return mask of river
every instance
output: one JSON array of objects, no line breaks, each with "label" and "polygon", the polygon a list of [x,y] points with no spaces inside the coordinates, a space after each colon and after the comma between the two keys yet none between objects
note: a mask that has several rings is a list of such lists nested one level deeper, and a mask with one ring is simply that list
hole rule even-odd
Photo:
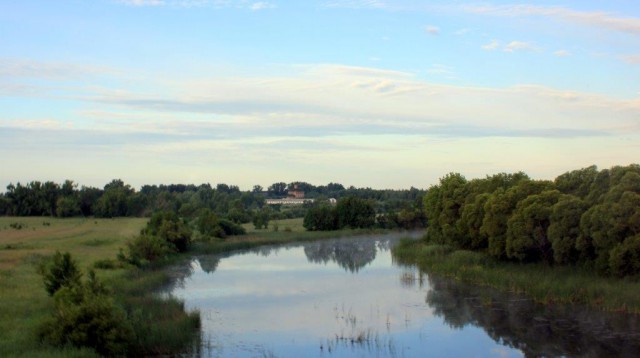
[{"label": "river", "polygon": [[420,272],[414,267],[403,266],[394,262],[390,249],[406,233],[327,240],[278,246],[266,246],[247,251],[195,257],[189,263],[171,269],[176,279],[166,293],[184,300],[187,309],[200,310],[202,319],[202,342],[194,355],[208,357],[534,357],[540,356],[615,357],[637,357],[640,350],[640,324],[636,316],[597,312],[583,307],[538,305],[525,298],[460,283]]}]

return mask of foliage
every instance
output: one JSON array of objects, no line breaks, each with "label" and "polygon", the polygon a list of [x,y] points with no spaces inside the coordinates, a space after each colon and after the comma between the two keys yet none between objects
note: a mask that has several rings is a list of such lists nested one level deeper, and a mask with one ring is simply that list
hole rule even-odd
[{"label": "foliage", "polygon": [[[459,249],[484,250],[496,259],[535,262],[540,261],[565,265],[579,264],[594,267],[601,273],[619,275],[634,275],[640,273],[640,267],[635,265],[634,237],[640,233],[640,166],[634,164],[624,167],[616,167],[599,171],[593,166],[559,175],[553,182],[531,180],[523,173],[507,174],[503,173],[469,181],[459,174],[451,173],[442,178],[438,185],[432,186],[424,197],[424,211],[427,218],[428,228],[426,239],[431,243],[449,245]],[[392,217],[384,217],[386,225]]]},{"label": "foliage", "polygon": [[46,291],[53,296],[55,308],[52,317],[44,321],[39,328],[38,335],[43,342],[60,347],[71,345],[77,347],[88,347],[94,349],[98,354],[111,356],[124,354],[133,334],[131,327],[126,318],[124,311],[115,305],[106,288],[96,277],[93,271],[89,271],[88,280],[81,282],[81,275],[74,260],[68,252],[64,254],[57,252],[50,267],[41,269]]},{"label": "foliage", "polygon": [[304,218],[303,224],[304,228],[310,231],[325,231],[334,230],[338,229],[338,226],[336,214],[336,210],[331,206],[327,204],[322,204],[312,208],[308,210]]},{"label": "foliage", "polygon": [[58,251],[56,251],[52,261],[48,266],[45,262],[40,268],[40,272],[43,276],[44,283],[46,290],[51,297],[60,289],[64,287],[73,287],[79,285],[82,275],[75,261],[71,257],[70,253],[66,252],[63,254]]},{"label": "foliage", "polygon": [[354,197],[348,197],[339,199],[335,208],[335,215],[338,228],[372,228],[375,224],[375,210],[371,201]]}]

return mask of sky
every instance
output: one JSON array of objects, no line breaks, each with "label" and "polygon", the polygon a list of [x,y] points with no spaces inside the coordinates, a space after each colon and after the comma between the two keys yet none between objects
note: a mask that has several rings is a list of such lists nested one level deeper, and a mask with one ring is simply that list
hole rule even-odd
[{"label": "sky", "polygon": [[458,172],[471,179],[502,172],[524,171],[535,179],[552,179],[564,172],[596,164],[600,169],[640,162],[640,4],[636,0],[504,2],[500,1],[332,0],[301,1],[205,0],[0,0],[0,192],[10,183],[70,179],[82,185],[101,187],[116,177],[137,188],[145,184],[195,183],[228,183],[247,190],[257,184],[266,187],[275,182],[305,181],[320,186],[334,181],[348,186],[380,188],[428,188],[449,172]]}]

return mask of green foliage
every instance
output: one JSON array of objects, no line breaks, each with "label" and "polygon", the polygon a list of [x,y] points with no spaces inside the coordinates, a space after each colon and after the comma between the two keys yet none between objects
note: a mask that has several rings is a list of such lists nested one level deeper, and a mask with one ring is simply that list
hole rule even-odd
[{"label": "green foliage", "polygon": [[80,214],[80,203],[77,197],[73,196],[69,196],[65,197],[60,197],[57,201],[56,215],[59,217],[72,217]]},{"label": "green foliage", "polygon": [[239,225],[232,221],[224,219],[221,219],[219,222],[220,228],[225,232],[223,233],[227,236],[231,236],[242,235],[246,234],[246,230],[240,225]]},{"label": "green foliage", "polygon": [[82,275],[75,261],[71,257],[70,253],[66,252],[63,254],[57,251],[53,257],[52,263],[48,264],[44,263],[40,268],[40,272],[43,276],[45,288],[49,295],[52,296],[60,289],[64,287],[73,287],[79,285]]},{"label": "green foliage", "polygon": [[272,214],[272,210],[268,207],[264,207],[254,212],[252,217],[252,221],[254,225],[255,229],[259,230],[262,229],[267,229]]},{"label": "green foliage", "polygon": [[81,275],[69,253],[61,254],[57,252],[52,266],[44,273],[45,279],[45,288],[54,299],[54,311],[52,316],[41,324],[38,330],[38,335],[41,341],[51,345],[61,347],[68,346],[93,348],[99,354],[104,356],[123,355],[126,351],[133,334],[131,327],[123,310],[115,305],[106,288],[96,277],[94,272],[90,271],[86,283],[80,280]]},{"label": "green foliage", "polygon": [[146,234],[156,236],[169,245],[169,247],[177,252],[186,252],[191,241],[192,232],[188,225],[173,212],[158,212],[152,216],[147,226],[143,231],[143,234]]},{"label": "green foliage", "polygon": [[[459,174],[451,173],[441,179],[439,184],[430,188],[423,201],[428,223],[427,239],[430,243],[451,245],[456,248],[476,250],[486,250],[488,254],[498,259],[553,263],[567,265],[578,264],[593,267],[603,274],[632,275],[635,269],[633,240],[626,244],[626,240],[640,234],[640,166],[634,164],[624,167],[616,167],[600,171],[594,166],[569,172],[557,177],[554,182],[530,180],[524,173],[494,175],[486,178],[467,181]],[[391,215],[380,220],[388,225]]]},{"label": "green foliage", "polygon": [[226,235],[224,231],[220,226],[219,220],[216,214],[209,209],[203,209],[198,217],[196,224],[197,228],[201,235],[205,238],[214,238],[212,237],[224,238]]},{"label": "green foliage", "polygon": [[337,224],[338,228],[372,228],[375,224],[375,210],[371,201],[354,197],[348,197],[339,199],[335,208]]},{"label": "green foliage", "polygon": [[320,204],[309,209],[306,214],[303,221],[303,225],[306,230],[313,231],[327,231],[334,230],[338,229],[337,221],[336,212],[335,208],[327,204]]},{"label": "green foliage", "polygon": [[609,265],[612,274],[616,276],[621,277],[640,274],[640,235],[634,235],[636,236],[626,238],[622,244],[619,244],[611,250],[609,257]]},{"label": "green foliage", "polygon": [[137,266],[143,266],[150,262],[158,260],[165,257],[173,251],[166,241],[159,237],[154,235],[145,234],[141,234],[127,242],[128,256],[121,255],[121,258],[126,261]]},{"label": "green foliage", "polygon": [[577,244],[580,237],[580,227],[579,229],[580,219],[587,208],[587,203],[578,197],[571,195],[563,195],[552,208],[550,218],[550,223],[547,234],[552,246],[554,261],[559,264],[568,264],[577,262],[579,258]]},{"label": "green foliage", "polygon": [[552,190],[529,196],[518,204],[508,223],[506,246],[506,252],[508,257],[522,261],[542,261],[551,262],[553,258],[553,253],[551,247],[551,243],[547,236],[547,230],[550,224],[550,219],[552,208],[560,198],[560,192],[556,190]]}]

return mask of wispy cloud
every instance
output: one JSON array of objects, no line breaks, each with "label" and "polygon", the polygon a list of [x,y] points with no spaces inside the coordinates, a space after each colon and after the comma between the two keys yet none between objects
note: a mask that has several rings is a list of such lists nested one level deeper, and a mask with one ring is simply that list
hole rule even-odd
[{"label": "wispy cloud", "polygon": [[439,35],[440,31],[440,28],[436,26],[432,25],[428,25],[425,29],[426,32],[431,35]]},{"label": "wispy cloud", "polygon": [[500,43],[496,40],[492,40],[491,42],[482,46],[482,49],[490,51],[496,50],[500,45]]},{"label": "wispy cloud", "polygon": [[0,57],[0,78],[5,77],[5,78],[18,77],[23,78],[27,77],[36,78],[41,78],[51,80],[68,80],[82,78],[91,75],[99,75],[106,74],[113,75],[117,73],[114,69],[105,67],[81,64],[61,63],[36,61],[27,59],[7,58]]},{"label": "wispy cloud", "polygon": [[324,1],[324,7],[337,8],[363,9],[383,9],[390,8],[386,1],[380,0],[333,0],[331,1]]},{"label": "wispy cloud", "polygon": [[640,55],[628,55],[626,56],[622,56],[622,60],[627,63],[632,64],[640,64]]},{"label": "wispy cloud", "polygon": [[159,7],[161,6],[179,8],[194,8],[205,7],[218,9],[225,8],[249,9],[254,11],[274,8],[277,6],[271,2],[263,1],[253,2],[246,0],[114,0],[118,3],[135,7]]},{"label": "wispy cloud", "polygon": [[507,52],[524,51],[537,51],[540,49],[530,43],[521,41],[512,41],[506,45],[503,49],[503,51]]},{"label": "wispy cloud", "polygon": [[268,2],[255,2],[250,5],[250,9],[255,11],[267,9],[271,9],[276,7],[276,5]]},{"label": "wispy cloud", "polygon": [[570,51],[566,50],[558,50],[554,52],[554,55],[558,57],[567,57],[572,55]]},{"label": "wispy cloud", "polygon": [[614,31],[626,32],[635,35],[640,34],[640,18],[630,17],[624,17],[617,14],[593,11],[594,12],[572,10],[564,7],[549,7],[530,5],[488,5],[482,6],[466,5],[461,8],[470,13],[489,15],[492,16],[515,17],[530,16],[539,16],[552,17],[567,21]]},{"label": "wispy cloud", "polygon": [[140,7],[147,6],[160,6],[165,5],[165,1],[163,0],[119,0],[116,2],[131,6],[136,6]]}]

